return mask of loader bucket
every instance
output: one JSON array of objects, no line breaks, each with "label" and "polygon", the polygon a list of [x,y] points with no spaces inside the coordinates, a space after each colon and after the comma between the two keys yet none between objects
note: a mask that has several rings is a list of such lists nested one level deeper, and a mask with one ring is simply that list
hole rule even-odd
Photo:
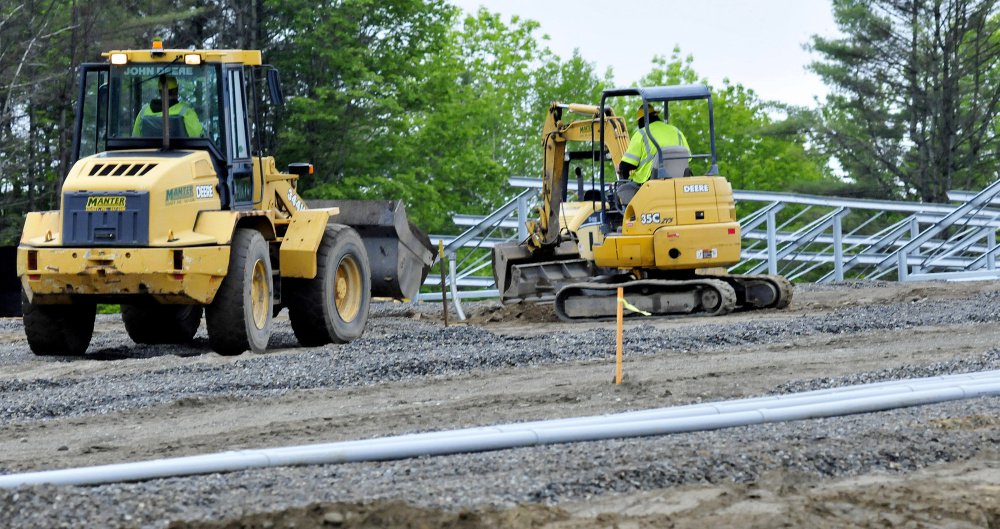
[{"label": "loader bucket", "polygon": [[17,246],[0,246],[0,317],[7,317],[22,316],[21,294],[22,287],[16,271],[16,262]]},{"label": "loader bucket", "polygon": [[309,200],[310,207],[319,208],[338,207],[340,213],[330,218],[332,222],[349,225],[359,233],[367,250],[371,272],[371,292],[373,297],[385,297],[399,299],[415,299],[430,269],[436,254],[428,236],[409,221],[402,201],[324,200]]}]

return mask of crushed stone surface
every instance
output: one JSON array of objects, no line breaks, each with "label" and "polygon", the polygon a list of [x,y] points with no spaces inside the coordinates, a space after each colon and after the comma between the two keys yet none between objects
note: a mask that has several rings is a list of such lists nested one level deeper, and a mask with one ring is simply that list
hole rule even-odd
[{"label": "crushed stone surface", "polygon": [[[289,435],[298,445],[304,435],[293,403],[326,398],[336,422],[337,410],[372,402],[369,420],[345,421],[339,434],[346,438],[618,411],[948,374],[1000,369],[1000,348],[991,345],[1000,333],[1000,291],[996,285],[901,284],[876,282],[800,286],[789,311],[630,321],[623,335],[630,373],[623,390],[594,382],[614,351],[614,324],[565,324],[546,317],[544,307],[505,307],[490,301],[467,304],[468,323],[442,327],[439,304],[375,303],[365,336],[350,344],[300,349],[286,318],[278,317],[268,353],[221,357],[209,350],[203,327],[191,346],[141,346],[130,342],[116,315],[99,315],[94,341],[85,358],[33,357],[18,319],[0,319],[0,427],[0,473],[53,468],[62,456],[101,463],[100,455],[78,450],[81,429],[143,428],[161,428],[158,439],[183,454],[226,450],[232,439],[222,432],[182,433],[178,425],[194,425],[213,409],[244,410],[259,417],[269,447]],[[1000,398],[987,397],[873,413],[653,437],[586,442],[384,462],[274,468],[83,487],[42,485],[0,490],[0,527],[377,527],[381,526],[522,527],[698,526],[698,521],[716,524],[901,527],[922,526],[913,513],[932,506],[954,527],[996,527],[1000,511],[983,498],[1000,479],[975,475],[975,468],[999,468]],[[926,483],[923,472],[939,472],[939,483],[963,482],[952,497]],[[87,451],[122,450],[114,441],[86,441]],[[866,486],[895,501],[891,508],[870,501]],[[31,444],[58,447],[31,463]],[[417,418],[416,403],[441,409]]]}]

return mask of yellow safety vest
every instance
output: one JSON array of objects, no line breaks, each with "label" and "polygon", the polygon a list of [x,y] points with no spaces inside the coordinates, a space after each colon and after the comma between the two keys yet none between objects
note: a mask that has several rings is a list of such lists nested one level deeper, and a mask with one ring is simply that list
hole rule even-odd
[{"label": "yellow safety vest", "polygon": [[[634,133],[631,138],[626,152],[622,160],[638,167],[631,174],[630,179],[640,184],[644,183],[650,177],[654,160],[656,156],[656,147],[647,136],[647,128],[643,127]],[[649,125],[648,130],[661,148],[680,145],[690,150],[687,140],[677,127],[657,120]]]},{"label": "yellow safety vest", "polygon": [[[203,128],[195,111],[188,105],[182,102],[178,102],[169,108],[168,116],[180,116],[184,124],[188,137],[201,137]],[[163,112],[153,112],[150,105],[146,104],[140,112],[135,121],[132,134],[134,138],[141,135],[141,125],[143,118],[151,116],[156,117],[161,117]]]}]

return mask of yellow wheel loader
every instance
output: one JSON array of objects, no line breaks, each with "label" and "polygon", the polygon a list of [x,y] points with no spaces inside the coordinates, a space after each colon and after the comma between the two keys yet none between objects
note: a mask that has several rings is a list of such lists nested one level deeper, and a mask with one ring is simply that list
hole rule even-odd
[{"label": "yellow wheel loader", "polygon": [[[605,90],[599,106],[555,103],[550,107],[543,131],[543,188],[538,220],[528,222],[529,238],[521,243],[498,245],[493,250],[493,272],[503,302],[552,302],[559,318],[568,321],[613,319],[616,315],[617,288],[623,287],[625,300],[639,311],[627,311],[627,316],[689,314],[721,315],[736,310],[788,307],[792,296],[792,284],[781,276],[727,274],[725,269],[740,261],[741,241],[731,184],[717,172],[713,106],[709,89],[701,85],[675,86]],[[647,130],[643,136],[651,140],[652,176],[640,186],[628,181],[609,181],[605,177],[606,166],[618,167],[629,144],[628,124],[607,105],[609,97],[639,96],[645,116],[659,103],[668,117],[670,102],[706,100],[711,153],[693,156],[685,147],[660,146]],[[584,193],[582,167],[590,164],[599,176],[600,188]],[[567,202],[570,166],[577,162],[578,201]],[[689,162],[693,158],[709,158],[709,168],[704,176],[693,176]],[[564,111],[587,115],[589,119],[563,122]],[[567,144],[587,146],[589,150],[567,150]]]},{"label": "yellow wheel loader", "polygon": [[324,209],[310,209],[296,191],[298,179],[312,173],[312,165],[298,162],[282,172],[262,151],[267,131],[262,114],[282,99],[277,71],[262,64],[260,51],[163,49],[158,41],[151,49],[113,51],[103,54],[107,62],[81,65],[71,169],[63,184],[60,210],[28,214],[17,253],[17,271],[22,287],[25,330],[31,350],[38,355],[82,355],[92,337],[96,303],[120,303],[126,331],[137,344],[178,343],[192,340],[204,313],[210,346],[222,355],[267,349],[274,315],[286,307],[295,336],[304,346],[349,342],[364,333],[371,296],[413,298],[434,260],[429,238],[408,224],[400,202],[329,203]]}]

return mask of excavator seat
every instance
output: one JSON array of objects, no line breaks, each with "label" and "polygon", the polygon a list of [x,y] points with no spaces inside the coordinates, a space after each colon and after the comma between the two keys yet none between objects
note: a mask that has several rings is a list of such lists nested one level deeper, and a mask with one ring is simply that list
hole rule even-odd
[{"label": "excavator seat", "polygon": [[663,160],[663,167],[659,167],[659,158],[654,158],[651,178],[657,179],[678,178],[693,175],[689,167],[690,151],[682,146],[678,145],[676,146],[668,146],[661,149]]},{"label": "excavator seat", "polygon": [[617,199],[616,210],[623,213],[627,205],[633,198],[642,185],[630,180],[621,180],[618,181],[613,194]]}]

